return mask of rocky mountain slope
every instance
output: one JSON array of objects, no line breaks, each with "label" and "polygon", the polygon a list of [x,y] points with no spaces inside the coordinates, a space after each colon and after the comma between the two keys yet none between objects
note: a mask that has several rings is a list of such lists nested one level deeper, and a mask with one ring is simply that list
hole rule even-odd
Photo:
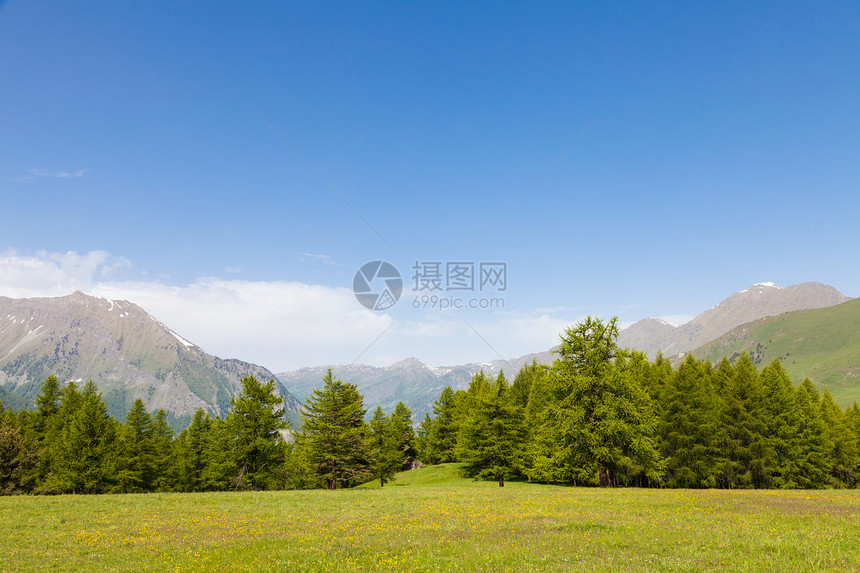
[{"label": "rocky mountain slope", "polygon": [[678,326],[653,318],[638,321],[620,333],[618,340],[619,346],[632,348],[644,351],[652,358],[659,352],[671,356],[687,352],[711,341],[740,325],[766,317],[794,311],[829,307],[851,300],[831,286],[813,282],[808,282],[783,288],[771,282],[754,285],[734,294],[714,307],[700,314],[686,324]]},{"label": "rocky mountain slope", "polygon": [[497,375],[502,369],[510,381],[524,365],[534,360],[540,363],[552,363],[553,355],[549,352],[541,352],[510,360],[497,360],[489,362],[440,367],[429,366],[416,358],[409,358],[387,367],[377,367],[360,364],[311,367],[277,374],[278,378],[291,393],[303,401],[314,390],[322,387],[322,378],[330,366],[336,377],[356,385],[364,397],[364,406],[370,410],[379,405],[390,412],[398,401],[402,401],[413,411],[413,421],[420,422],[425,413],[432,412],[432,406],[444,387],[450,385],[454,390],[467,388],[473,374],[482,370],[489,375]]},{"label": "rocky mountain slope", "polygon": [[[101,299],[79,292],[56,298],[11,299],[0,296],[0,384],[5,394],[19,396],[31,404],[47,375],[54,374],[62,381],[73,380],[79,384],[92,379],[99,387],[112,415],[121,420],[135,398],[142,398],[150,410],[165,408],[175,426],[180,426],[199,407],[222,417],[229,407],[230,399],[241,390],[240,378],[249,374],[265,381],[276,377],[263,367],[233,359],[222,359],[208,354],[173,331],[132,302]],[[295,419],[301,403],[280,386],[289,414]]]}]

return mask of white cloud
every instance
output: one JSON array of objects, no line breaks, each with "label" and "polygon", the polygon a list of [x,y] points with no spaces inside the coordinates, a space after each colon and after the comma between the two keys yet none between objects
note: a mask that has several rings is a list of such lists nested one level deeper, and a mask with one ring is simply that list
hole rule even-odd
[{"label": "white cloud", "polygon": [[43,250],[29,256],[8,250],[0,254],[0,295],[16,298],[64,296],[78,289],[103,298],[128,300],[135,303],[185,338],[211,353],[224,358],[236,358],[261,364],[274,370],[337,362],[349,362],[393,322],[390,316],[370,311],[359,305],[349,289],[282,281],[261,282],[202,278],[184,286],[173,286],[151,281],[110,281],[110,274],[116,268],[131,265],[127,259],[110,255],[107,251],[52,253]]},{"label": "white cloud", "polygon": [[342,264],[337,262],[332,259],[327,255],[322,254],[300,253],[299,257],[302,262],[309,262],[322,264],[326,265],[343,266]]},{"label": "white cloud", "polygon": [[23,254],[10,250],[0,254],[0,295],[13,297],[62,296],[79,289],[99,297],[132,301],[183,337],[213,355],[258,363],[276,372],[308,366],[349,363],[360,355],[360,362],[383,366],[414,355],[431,365],[447,365],[496,359],[497,353],[508,359],[557,345],[559,332],[578,319],[573,312],[538,311],[524,314],[507,311],[470,311],[462,313],[416,312],[407,307],[399,307],[394,315],[370,311],[357,303],[350,288],[306,284],[288,281],[253,281],[207,277],[179,286],[147,279],[135,281],[111,280],[111,270],[131,264],[125,259],[103,251]]},{"label": "white cloud", "polygon": [[68,179],[81,177],[89,170],[87,169],[68,171],[53,171],[38,169],[30,169],[28,175],[16,178],[19,180],[31,180],[45,178],[53,178]]},{"label": "white cloud", "polygon": [[55,253],[40,251],[33,255],[23,255],[12,249],[0,253],[0,285],[3,295],[12,297],[57,296],[65,295],[78,289],[85,290],[91,288],[97,275],[107,276],[115,267],[128,265],[128,261],[120,257],[113,257],[105,251],[92,251],[81,256],[77,252]]}]

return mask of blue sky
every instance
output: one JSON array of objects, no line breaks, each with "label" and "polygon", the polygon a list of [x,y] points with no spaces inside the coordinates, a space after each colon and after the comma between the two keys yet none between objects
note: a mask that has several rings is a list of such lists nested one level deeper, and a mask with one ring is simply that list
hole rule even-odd
[{"label": "blue sky", "polygon": [[[851,296],[860,295],[860,226],[860,5],[854,3],[699,3],[680,5],[552,3],[264,3],[251,7],[209,3],[11,2],[0,3],[0,196],[0,296],[55,296],[80,288],[96,295],[130,299],[209,352],[258,362],[274,370],[355,360],[384,365],[412,355],[438,365],[523,355],[555,344],[560,329],[588,314],[619,315],[625,325],[649,315],[683,321],[755,282],[824,282]],[[411,268],[415,261],[504,261],[509,274],[503,309],[444,312],[412,309]],[[389,260],[403,273],[407,291],[389,312],[366,311],[351,295],[353,276],[363,262]]]}]

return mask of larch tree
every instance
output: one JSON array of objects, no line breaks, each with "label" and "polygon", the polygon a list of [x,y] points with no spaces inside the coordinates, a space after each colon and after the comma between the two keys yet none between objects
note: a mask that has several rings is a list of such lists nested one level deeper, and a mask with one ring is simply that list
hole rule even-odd
[{"label": "larch tree", "polygon": [[331,490],[355,485],[368,477],[370,464],[366,443],[367,426],[364,421],[365,412],[363,399],[356,386],[334,377],[330,368],[323,378],[323,388],[314,390],[307,400],[302,413],[303,423],[302,430],[298,437],[300,449],[306,457],[307,468]]}]

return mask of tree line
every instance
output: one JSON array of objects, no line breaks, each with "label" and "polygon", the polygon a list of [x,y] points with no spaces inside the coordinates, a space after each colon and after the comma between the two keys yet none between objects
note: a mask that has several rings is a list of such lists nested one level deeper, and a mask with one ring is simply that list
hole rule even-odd
[{"label": "tree line", "polygon": [[466,390],[445,389],[418,428],[418,448],[425,461],[432,463],[459,461],[465,464],[468,475],[499,480],[517,478],[544,482],[587,485],[694,488],[854,488],[860,481],[860,409],[856,403],[844,411],[827,391],[820,393],[808,378],[795,387],[778,359],[759,371],[745,353],[733,365],[725,358],[716,366],[688,355],[676,369],[660,355],[651,363],[643,353],[617,348],[617,317],[606,322],[590,317],[565,331],[557,351],[559,358],[550,366],[533,363],[521,369],[511,384],[501,372],[494,380],[478,372]]},{"label": "tree line", "polygon": [[553,365],[528,364],[509,382],[502,371],[495,378],[478,371],[464,391],[446,387],[415,431],[411,411],[401,401],[389,415],[378,406],[369,418],[357,386],[337,379],[330,369],[302,409],[302,427],[294,431],[284,419],[283,401],[271,380],[267,384],[247,376],[223,419],[198,409],[187,428],[175,435],[162,409],[150,414],[138,398],[122,423],[112,418],[92,381],[79,390],[73,381],[61,386],[54,375],[45,379],[33,410],[7,411],[0,401],[0,494],[27,493],[39,494],[264,489],[344,488],[377,478],[383,486],[418,461],[427,464],[461,462],[467,475],[503,483],[511,479],[580,485],[701,488],[800,488],[857,487],[860,476],[860,409],[856,403],[844,411],[826,390],[822,395],[808,379],[795,387],[778,360],[759,371],[745,354],[734,365],[725,359],[715,366],[688,356],[676,369],[662,356],[650,362],[643,353],[617,348],[617,318],[604,322],[591,317],[563,332]]},{"label": "tree line", "polygon": [[134,401],[123,423],[112,418],[94,382],[88,382],[80,391],[74,381],[61,386],[56,376],[49,376],[43,383],[33,410],[11,411],[0,402],[0,495],[23,493],[48,494],[81,493],[124,493],[166,491],[188,492],[256,489],[343,488],[379,477],[383,484],[415,460],[415,435],[410,410],[400,402],[389,416],[378,407],[369,421],[356,387],[334,378],[329,369],[322,390],[315,390],[302,412],[303,428],[293,434],[284,418],[283,398],[276,393],[274,380],[264,384],[251,376],[242,379],[242,392],[232,400],[228,413],[221,419],[198,408],[188,426],[176,436],[163,409],[149,414],[141,398]]}]

